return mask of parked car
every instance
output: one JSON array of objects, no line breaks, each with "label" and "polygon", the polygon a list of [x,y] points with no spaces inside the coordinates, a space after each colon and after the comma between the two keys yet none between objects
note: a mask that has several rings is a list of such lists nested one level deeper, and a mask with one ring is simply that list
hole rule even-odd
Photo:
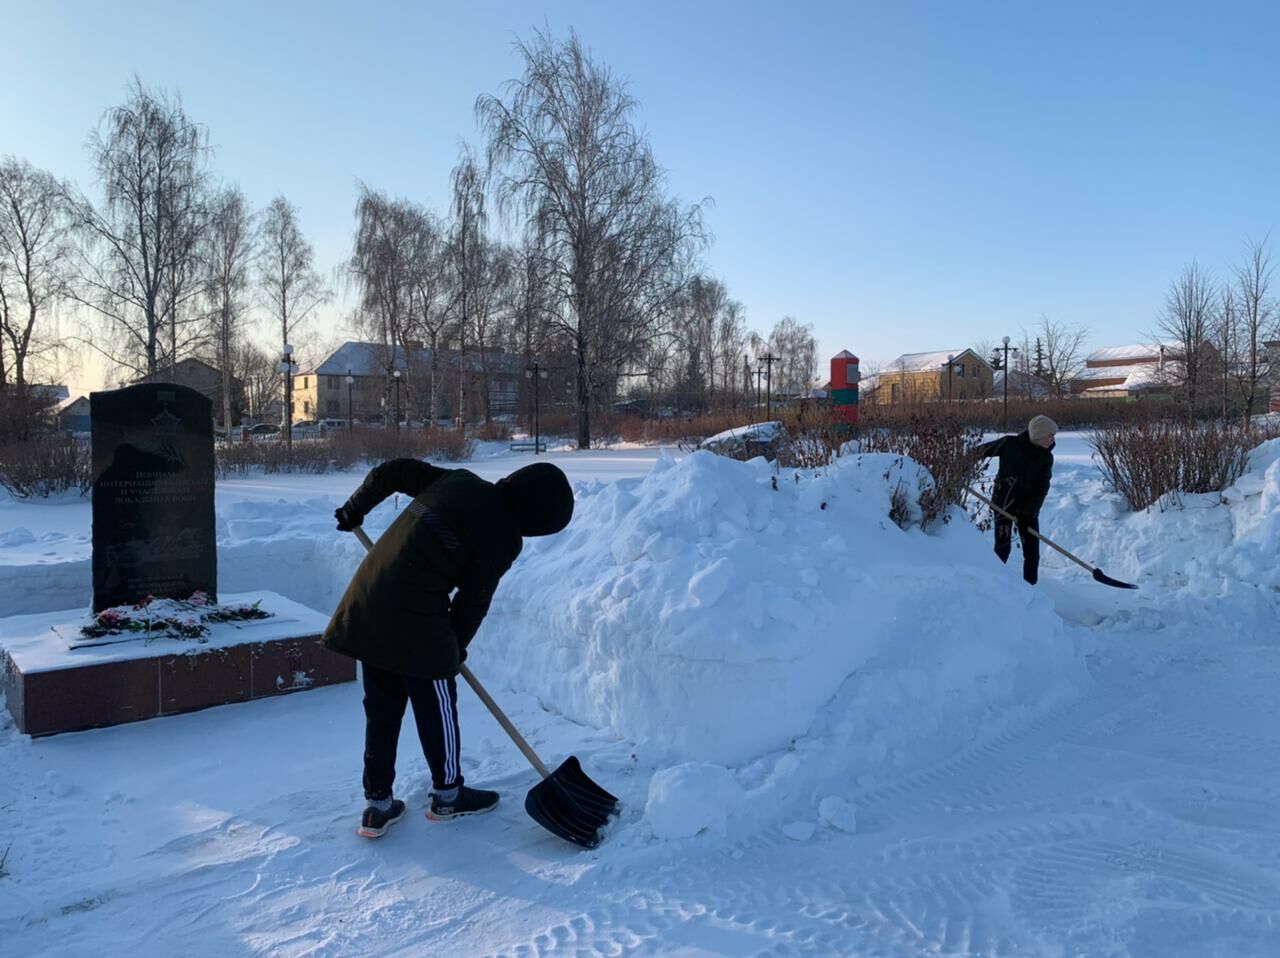
[{"label": "parked car", "polygon": [[246,430],[247,434],[252,438],[259,438],[269,436],[277,436],[282,432],[278,425],[270,423],[261,423],[251,427]]},{"label": "parked car", "polygon": [[344,430],[348,429],[348,420],[336,418],[328,418],[317,421],[321,433],[333,430]]}]

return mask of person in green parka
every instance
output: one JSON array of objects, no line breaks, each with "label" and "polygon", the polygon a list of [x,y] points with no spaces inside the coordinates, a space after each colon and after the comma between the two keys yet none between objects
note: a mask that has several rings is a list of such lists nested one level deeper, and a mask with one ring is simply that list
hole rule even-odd
[{"label": "person in green parka", "polygon": [[366,804],[358,834],[378,838],[405,813],[404,802],[393,797],[397,743],[406,705],[412,703],[418,734],[432,774],[433,793],[427,817],[436,821],[489,811],[498,803],[498,793],[465,786],[459,762],[460,748],[456,700],[456,676],[501,578],[520,553],[525,536],[553,535],[568,526],[574,508],[572,489],[562,470],[549,463],[535,463],[491,484],[465,469],[445,469],[414,459],[393,459],[374,468],[347,502],[335,511],[339,531],[350,531],[361,525],[366,515],[394,492],[413,498],[361,563],[321,639],[323,646],[361,661],[366,721],[363,782]]}]

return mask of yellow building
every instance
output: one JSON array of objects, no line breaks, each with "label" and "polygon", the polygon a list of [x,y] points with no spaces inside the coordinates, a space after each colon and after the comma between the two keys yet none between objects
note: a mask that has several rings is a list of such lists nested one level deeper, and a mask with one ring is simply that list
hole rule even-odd
[{"label": "yellow building", "polygon": [[875,404],[890,404],[987,399],[994,395],[993,377],[995,372],[989,362],[971,349],[961,349],[907,354],[900,356],[882,370],[875,378],[875,387],[868,399]]}]

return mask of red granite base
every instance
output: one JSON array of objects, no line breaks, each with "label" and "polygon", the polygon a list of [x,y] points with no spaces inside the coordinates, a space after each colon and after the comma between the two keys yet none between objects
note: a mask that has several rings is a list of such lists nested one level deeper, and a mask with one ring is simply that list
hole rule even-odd
[{"label": "red granite base", "polygon": [[317,634],[168,654],[158,649],[157,655],[24,673],[8,652],[3,653],[1,682],[18,730],[33,737],[114,725],[283,694],[355,680],[356,660],[331,652],[317,644]]}]

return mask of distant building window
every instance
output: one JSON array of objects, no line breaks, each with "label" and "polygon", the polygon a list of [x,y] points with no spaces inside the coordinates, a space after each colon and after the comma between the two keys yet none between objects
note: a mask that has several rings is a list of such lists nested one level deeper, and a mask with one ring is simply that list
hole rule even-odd
[{"label": "distant building window", "polygon": [[335,375],[328,376],[328,387],[331,389],[336,389],[339,387],[339,383],[340,377]]},{"label": "distant building window", "polygon": [[892,404],[901,401],[901,393],[902,387],[900,383],[892,383],[890,396]]},{"label": "distant building window", "polygon": [[964,378],[965,374],[965,367],[963,363],[958,363],[960,364],[956,364],[957,378]]},{"label": "distant building window", "polygon": [[308,377],[304,376],[302,379],[302,389],[305,390],[308,385]]},{"label": "distant building window", "polygon": [[334,399],[329,399],[327,402],[327,407],[328,415],[332,417],[338,416],[340,412],[340,404],[338,400]]}]

